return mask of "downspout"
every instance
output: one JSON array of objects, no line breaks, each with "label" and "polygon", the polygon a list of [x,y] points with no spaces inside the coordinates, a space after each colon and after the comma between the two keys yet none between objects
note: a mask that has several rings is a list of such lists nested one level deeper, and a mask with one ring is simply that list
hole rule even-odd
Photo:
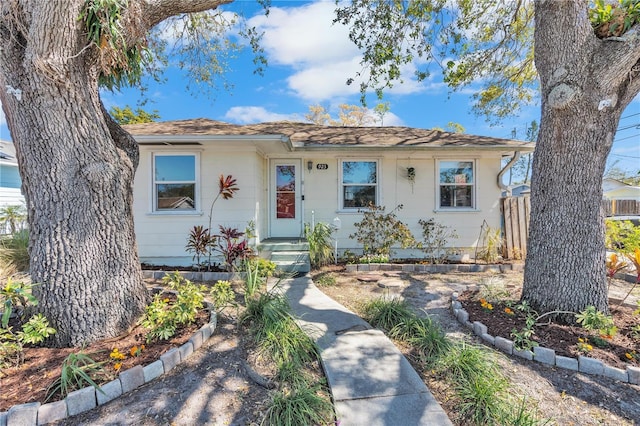
[{"label": "downspout", "polygon": [[502,179],[504,175],[508,170],[512,168],[514,164],[518,161],[521,155],[521,151],[515,151],[513,157],[499,173],[497,177],[497,183],[499,187],[507,193],[507,196],[511,196],[511,188],[503,184]]}]

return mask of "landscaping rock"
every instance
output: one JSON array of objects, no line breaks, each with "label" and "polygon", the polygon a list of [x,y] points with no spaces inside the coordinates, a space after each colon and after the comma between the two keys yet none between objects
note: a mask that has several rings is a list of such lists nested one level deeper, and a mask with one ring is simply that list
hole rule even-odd
[{"label": "landscaping rock", "polygon": [[[142,366],[138,365],[120,373],[119,377],[122,387],[122,392],[126,393],[141,386],[145,383],[144,374],[144,370]],[[176,349],[173,349],[168,352],[170,352]]]},{"label": "landscaping rock", "polygon": [[488,343],[490,345],[494,346],[495,344],[495,337],[487,333],[485,333],[480,336],[484,342]]},{"label": "landscaping rock", "polygon": [[164,363],[160,360],[158,360],[148,365],[143,368],[144,381],[147,383],[161,376],[164,372]]},{"label": "landscaping rock", "polygon": [[640,384],[640,367],[628,366],[627,367],[627,371],[628,375],[629,383],[633,384],[638,385]]},{"label": "landscaping rock", "polygon": [[513,341],[504,338],[500,336],[496,336],[494,342],[494,346],[501,351],[510,355],[513,353]]},{"label": "landscaping rock", "polygon": [[182,345],[178,348],[180,352],[180,357],[181,361],[182,361],[189,357],[189,356],[193,354],[194,350],[194,348],[192,344],[188,341]]},{"label": "landscaping rock", "polygon": [[89,386],[82,389],[69,393],[65,399],[69,416],[73,416],[84,412],[96,407],[96,391],[93,386]]},{"label": "landscaping rock", "polygon": [[67,406],[66,401],[62,400],[42,405],[38,408],[37,419],[37,424],[42,425],[50,423],[59,420],[65,419],[67,416]]},{"label": "landscaping rock", "polygon": [[478,321],[474,321],[473,324],[473,329],[474,333],[478,336],[482,336],[482,335],[487,333],[487,326],[482,323]]},{"label": "landscaping rock", "polygon": [[618,368],[607,365],[604,365],[603,375],[610,378],[624,382],[628,382],[629,378],[627,370],[623,370]]},{"label": "landscaping rock", "polygon": [[602,375],[604,371],[604,366],[602,361],[588,357],[582,356],[578,356],[579,371],[588,374],[595,374]]},{"label": "landscaping rock", "polygon": [[96,392],[96,396],[98,405],[102,405],[122,395],[123,394],[121,380],[115,379],[101,386],[102,392],[98,390]]},{"label": "landscaping rock", "polygon": [[514,348],[513,351],[513,355],[523,358],[527,360],[533,360],[534,354],[532,351],[528,350],[523,350],[521,351]]},{"label": "landscaping rock", "polygon": [[578,371],[579,367],[578,360],[574,358],[562,356],[557,355],[555,360],[556,364],[558,367],[574,371]]},{"label": "landscaping rock", "polygon": [[40,406],[39,402],[22,404],[11,407],[7,412],[6,421],[6,426],[28,426],[35,425],[37,421],[38,410]]},{"label": "landscaping rock", "polygon": [[[165,353],[160,358],[163,363],[165,373],[168,372],[177,366],[180,362],[180,353],[177,348],[173,348]],[[209,331],[209,335],[207,338],[211,335]],[[209,330],[208,328],[207,326],[207,330]]]},{"label": "landscaping rock", "polygon": [[539,346],[533,348],[534,360],[549,365],[555,365],[555,351],[551,349]]}]

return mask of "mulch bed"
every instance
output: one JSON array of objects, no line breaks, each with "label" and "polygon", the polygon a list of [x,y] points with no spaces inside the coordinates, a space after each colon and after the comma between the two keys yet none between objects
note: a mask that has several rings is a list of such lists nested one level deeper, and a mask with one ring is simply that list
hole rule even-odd
[{"label": "mulch bed", "polygon": [[[180,346],[189,340],[198,329],[209,321],[210,315],[208,311],[200,310],[197,316],[196,323],[179,329],[176,334],[169,340],[146,343],[145,338],[147,330],[139,325],[135,326],[131,331],[118,337],[100,341],[82,348],[58,348],[26,347],[23,352],[24,362],[16,367],[0,370],[0,412],[5,411],[14,405],[37,401],[44,403],[48,393],[49,386],[60,376],[62,363],[69,354],[81,352],[88,355],[96,362],[105,362],[103,366],[105,374],[96,382],[100,384],[105,383],[117,377],[117,372],[114,368],[117,362],[121,362],[120,371],[124,371],[134,366],[139,365],[145,366],[159,359],[161,355],[172,348]],[[110,358],[110,353],[115,347],[127,357],[119,361]],[[129,353],[134,346],[140,349],[142,344],[145,348],[139,351],[137,356],[133,356]],[[54,395],[47,403],[61,399],[59,395]]]},{"label": "mulch bed", "polygon": [[[611,312],[615,324],[618,328],[618,332],[610,339],[599,339],[606,342],[605,346],[597,347],[592,338],[588,340],[592,347],[590,351],[579,351],[578,346],[579,338],[586,339],[590,337],[586,330],[578,326],[566,325],[550,322],[545,318],[541,319],[540,323],[534,327],[535,333],[531,339],[540,346],[555,350],[556,355],[576,358],[580,355],[586,356],[600,360],[611,366],[624,369],[629,365],[640,366],[640,338],[632,336],[632,328],[640,323],[640,315],[634,314],[635,308],[627,305],[616,306],[612,304]],[[502,337],[513,340],[512,331],[522,329],[525,325],[525,315],[516,309],[519,295],[514,294],[510,304],[506,301],[492,302],[493,307],[491,311],[482,307],[479,300],[478,291],[464,291],[458,298],[464,308],[469,314],[469,322],[479,321],[486,325],[490,335]],[[629,360],[626,354],[633,354],[635,350],[636,358]],[[510,315],[505,312],[505,307],[513,310],[514,314]]]}]

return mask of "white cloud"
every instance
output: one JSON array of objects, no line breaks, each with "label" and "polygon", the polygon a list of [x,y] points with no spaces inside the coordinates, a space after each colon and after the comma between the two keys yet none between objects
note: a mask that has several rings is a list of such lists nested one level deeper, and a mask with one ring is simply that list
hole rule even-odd
[{"label": "white cloud", "polygon": [[[332,24],[334,17],[335,1],[321,1],[297,7],[271,8],[268,16],[257,15],[249,20],[248,25],[264,33],[261,43],[270,64],[292,68],[292,74],[285,80],[292,95],[312,103],[327,101],[358,95],[361,80],[357,79],[350,85],[346,85],[347,80],[364,70],[360,64],[362,57],[355,45],[348,39],[348,28],[340,24]],[[402,67],[403,84],[396,83],[392,89],[385,90],[390,94],[413,94],[427,90],[429,86],[416,81],[414,77],[415,65],[409,64]],[[363,78],[368,78],[365,72]]]},{"label": "white cloud", "polygon": [[248,124],[252,123],[276,121],[291,120],[299,120],[299,116],[292,114],[281,114],[268,111],[264,107],[254,106],[236,106],[229,109],[226,113],[224,117],[226,119],[239,124]]},{"label": "white cloud", "polygon": [[305,67],[334,62],[341,62],[359,55],[357,48],[348,40],[348,29],[340,24],[333,25],[335,3],[322,1],[293,8],[271,8],[268,16],[260,15],[254,17],[249,20],[249,26],[255,26],[264,33],[261,44],[269,56],[270,61],[276,64],[300,67]]},{"label": "white cloud", "polygon": [[297,96],[302,98],[306,101],[315,102],[319,102],[337,97],[345,97],[359,93],[359,86],[355,83],[350,85],[346,85],[347,79],[357,71],[359,67],[357,58],[354,58],[349,61],[330,63],[309,67],[290,76],[287,80],[288,86]]},{"label": "white cloud", "polygon": [[381,123],[385,126],[405,126],[404,122],[400,117],[395,114],[391,112],[387,112],[384,116],[383,119],[383,123]]}]

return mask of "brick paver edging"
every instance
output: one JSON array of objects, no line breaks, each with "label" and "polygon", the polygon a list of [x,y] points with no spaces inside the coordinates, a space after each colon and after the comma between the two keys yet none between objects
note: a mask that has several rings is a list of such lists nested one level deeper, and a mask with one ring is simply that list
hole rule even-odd
[{"label": "brick paver edging", "polygon": [[[145,366],[135,366],[119,373],[118,378],[101,386],[102,392],[91,386],[72,392],[64,400],[43,404],[36,402],[22,404],[11,407],[8,411],[0,412],[0,426],[31,426],[42,425],[82,413],[104,404],[153,380],[170,371],[203,345],[213,334],[217,325],[217,316],[213,305],[205,301],[205,308],[209,309],[211,313],[209,322],[196,331],[185,344],[179,347],[174,348],[161,355],[159,360]],[[170,291],[163,288],[154,288],[154,291]]]},{"label": "brick paver edging", "polygon": [[487,326],[478,321],[470,322],[468,312],[462,308],[461,304],[457,299],[457,293],[453,293],[451,299],[451,311],[458,321],[479,337],[486,343],[507,354],[553,366],[587,374],[604,376],[621,382],[640,385],[640,367],[629,366],[624,370],[610,366],[600,360],[583,356],[576,358],[567,357],[556,355],[554,350],[540,346],[534,347],[532,351],[519,351],[515,349],[513,341],[499,336],[493,336],[488,333]]}]

